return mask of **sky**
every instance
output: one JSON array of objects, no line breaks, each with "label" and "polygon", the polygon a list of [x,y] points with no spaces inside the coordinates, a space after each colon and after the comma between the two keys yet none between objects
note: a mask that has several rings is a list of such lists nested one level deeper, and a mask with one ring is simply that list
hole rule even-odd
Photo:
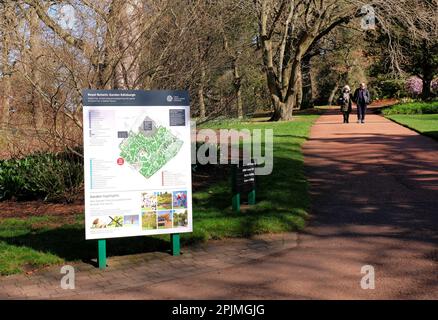
[{"label": "sky", "polygon": [[75,16],[75,12],[74,8],[70,5],[63,5],[59,6],[54,6],[50,8],[48,14],[54,18],[57,19],[60,26],[65,29],[73,29],[75,25],[76,20]]}]

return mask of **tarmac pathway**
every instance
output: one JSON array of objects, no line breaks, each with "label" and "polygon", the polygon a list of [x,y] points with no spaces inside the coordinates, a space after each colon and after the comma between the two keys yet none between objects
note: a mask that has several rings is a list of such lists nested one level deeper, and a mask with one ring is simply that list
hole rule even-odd
[{"label": "tarmac pathway", "polygon": [[[258,244],[243,260],[241,256],[244,251],[235,249],[234,254],[224,255],[227,246],[218,249],[210,263],[217,266],[213,269],[203,268],[204,272],[196,272],[189,266],[192,262],[185,263],[187,270],[174,266],[171,273],[160,281],[141,281],[144,265],[131,270],[129,276],[124,272],[114,273],[109,281],[106,275],[101,275],[107,282],[106,290],[93,291],[93,283],[88,292],[79,290],[69,295],[58,290],[59,294],[50,297],[93,299],[300,299],[438,299],[438,143],[377,115],[368,115],[365,124],[342,124],[339,113],[330,112],[319,118],[312,128],[310,138],[304,145],[305,160],[312,198],[312,218],[305,233],[299,234],[297,243],[291,240],[289,245],[265,254],[256,254],[262,249],[268,248],[267,244]],[[375,289],[362,289],[360,283],[363,276],[360,269],[365,265],[373,266],[375,273]],[[111,282],[122,276],[132,280],[129,285],[111,287]],[[198,258],[197,262],[200,267],[205,260],[194,251],[186,257],[192,259]],[[175,270],[184,270],[182,274],[175,276]],[[93,277],[94,272],[88,276],[91,282],[95,281]]]}]

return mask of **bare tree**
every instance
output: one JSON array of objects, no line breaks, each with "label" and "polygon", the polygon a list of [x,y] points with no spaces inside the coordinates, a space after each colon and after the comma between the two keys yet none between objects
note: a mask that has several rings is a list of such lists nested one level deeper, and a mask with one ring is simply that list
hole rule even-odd
[{"label": "bare tree", "polygon": [[361,9],[364,5],[373,6],[381,27],[389,34],[402,22],[413,36],[418,36],[422,33],[419,25],[423,23],[428,24],[430,23],[424,14],[417,15],[415,10],[423,8],[423,1],[419,0],[410,1],[404,0],[399,1],[391,0],[375,0],[366,3],[362,1],[344,1],[326,0],[322,1],[304,0],[254,0],[256,10],[259,23],[259,35],[263,53],[263,58],[269,91],[274,109],[272,120],[290,120],[295,103],[302,60],[313,45],[340,25],[349,23],[352,19],[360,17],[368,13]]},{"label": "bare tree", "polygon": [[233,83],[236,99],[236,112],[239,119],[243,118],[244,109],[242,95],[242,78],[241,65],[242,61],[249,50],[252,50],[252,39],[255,35],[253,25],[253,15],[251,11],[250,1],[234,0],[225,0],[220,7],[218,26],[222,35],[224,51],[231,65],[233,73]]},{"label": "bare tree", "polygon": [[[39,83],[41,80],[39,68],[39,64],[41,57],[41,34],[40,21],[36,13],[34,8],[29,9],[29,16],[28,16],[30,28],[29,39],[30,50],[29,51],[29,59],[31,71],[31,83]],[[42,128],[44,124],[44,114],[43,105],[36,89],[33,85],[31,91],[30,105],[31,105],[34,122],[37,130]]]},{"label": "bare tree", "polygon": [[14,24],[13,1],[3,1],[0,5],[0,16],[2,21],[1,28],[1,42],[2,46],[1,51],[1,67],[2,85],[3,93],[1,99],[0,126],[7,126],[9,122],[9,118],[11,106],[11,100],[12,94],[11,81],[12,67],[10,63],[11,43],[11,34],[14,29]]},{"label": "bare tree", "polygon": [[352,5],[347,2],[337,1],[314,1],[278,0],[274,1],[260,0],[255,0],[259,23],[260,37],[263,53],[263,58],[268,85],[274,110],[272,120],[290,120],[295,104],[302,59],[314,43],[326,35],[337,26],[348,22],[357,15],[357,5]]},{"label": "bare tree", "polygon": [[166,6],[165,2],[161,1],[157,4],[150,2],[146,5],[142,0],[115,0],[98,2],[83,0],[79,5],[93,11],[93,16],[104,23],[103,31],[104,35],[90,41],[78,37],[64,28],[47,13],[48,4],[37,0],[24,0],[25,3],[34,8],[40,19],[60,38],[64,40],[66,44],[74,48],[89,60],[90,64],[93,68],[93,77],[91,83],[95,88],[112,88],[129,89],[138,88],[142,80],[140,76],[139,57],[141,53],[142,42],[156,21],[160,19],[163,10]]}]

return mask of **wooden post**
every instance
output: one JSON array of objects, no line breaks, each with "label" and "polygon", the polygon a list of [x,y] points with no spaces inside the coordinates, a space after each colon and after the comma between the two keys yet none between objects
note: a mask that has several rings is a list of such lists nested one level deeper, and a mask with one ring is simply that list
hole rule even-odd
[{"label": "wooden post", "polygon": [[106,269],[106,239],[99,239],[98,242],[98,265],[99,269]]}]

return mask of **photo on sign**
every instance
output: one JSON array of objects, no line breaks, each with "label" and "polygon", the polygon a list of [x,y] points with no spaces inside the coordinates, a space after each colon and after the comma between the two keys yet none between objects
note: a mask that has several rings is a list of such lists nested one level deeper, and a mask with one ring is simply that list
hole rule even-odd
[{"label": "photo on sign", "polygon": [[173,214],[172,210],[167,210],[165,211],[158,211],[158,218],[157,216],[158,224],[158,229],[163,229],[172,228],[173,224],[172,223],[173,218]]},{"label": "photo on sign", "polygon": [[173,209],[183,209],[187,208],[187,191],[174,191],[173,194]]},{"label": "photo on sign", "polygon": [[170,192],[165,191],[163,192],[155,192],[157,199],[157,209],[160,210],[168,210],[172,209],[172,193]]},{"label": "photo on sign", "polygon": [[174,228],[183,227],[187,227],[188,225],[188,211],[186,210],[175,210],[173,214],[173,226]]},{"label": "photo on sign", "polygon": [[142,215],[142,229],[144,230],[148,230],[157,229],[157,216],[156,212],[151,211],[149,212],[143,212]]},{"label": "photo on sign", "polygon": [[142,193],[142,202],[141,207],[142,211],[153,211],[157,210],[157,195],[154,193]]},{"label": "photo on sign", "polygon": [[105,217],[100,217],[93,220],[91,228],[93,229],[112,228],[116,228],[123,227],[123,216],[103,216]]},{"label": "photo on sign", "polygon": [[125,227],[134,226],[138,226],[139,224],[139,216],[137,215],[126,215],[128,216],[124,216],[124,221],[123,223]]}]

